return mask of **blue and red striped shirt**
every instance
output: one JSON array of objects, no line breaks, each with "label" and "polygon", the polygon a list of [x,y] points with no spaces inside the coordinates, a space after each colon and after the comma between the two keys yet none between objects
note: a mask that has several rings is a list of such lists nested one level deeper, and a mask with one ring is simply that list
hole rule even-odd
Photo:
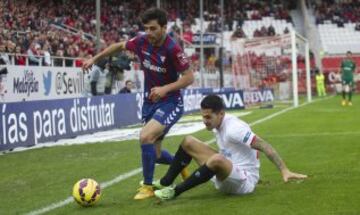
[{"label": "blue and red striped shirt", "polygon": [[[132,51],[138,56],[141,63],[141,68],[144,72],[144,97],[145,101],[149,101],[148,97],[153,87],[166,85],[177,81],[180,73],[181,73],[189,68],[189,62],[180,46],[168,35],[166,37],[163,44],[159,47],[154,47],[148,40],[146,34],[141,34],[127,41],[126,45],[126,49]],[[160,101],[165,101],[171,98],[177,99],[181,95],[179,90],[170,92]]]}]

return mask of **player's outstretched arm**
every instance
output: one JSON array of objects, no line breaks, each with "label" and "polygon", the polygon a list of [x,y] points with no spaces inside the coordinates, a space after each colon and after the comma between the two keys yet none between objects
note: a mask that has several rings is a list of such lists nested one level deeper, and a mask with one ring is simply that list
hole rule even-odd
[{"label": "player's outstretched arm", "polygon": [[280,171],[282,175],[283,181],[286,182],[290,179],[302,179],[307,178],[307,175],[291,172],[287,167],[285,163],[280,156],[272,146],[264,140],[259,137],[256,137],[256,140],[252,142],[251,147],[260,151],[264,153],[271,162],[275,164],[275,165]]},{"label": "player's outstretched arm", "polygon": [[115,43],[109,46],[101,52],[99,53],[95,56],[91,58],[86,60],[83,64],[83,67],[82,67],[84,71],[88,70],[91,66],[100,60],[108,56],[110,56],[117,52],[121,51],[125,49],[125,42],[123,41],[124,42]]}]

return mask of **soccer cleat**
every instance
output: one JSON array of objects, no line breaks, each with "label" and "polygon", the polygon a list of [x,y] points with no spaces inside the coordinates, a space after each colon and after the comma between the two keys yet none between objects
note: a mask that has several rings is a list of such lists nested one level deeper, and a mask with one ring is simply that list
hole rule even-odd
[{"label": "soccer cleat", "polygon": [[349,101],[348,104],[348,106],[352,106],[353,105],[351,101]]},{"label": "soccer cleat", "polygon": [[342,100],[342,104],[341,102],[342,106],[346,106],[346,100]]},{"label": "soccer cleat", "polygon": [[153,186],[149,185],[143,185],[138,189],[138,193],[135,195],[134,199],[137,200],[141,200],[149,198],[155,195],[154,194]]},{"label": "soccer cleat", "polygon": [[160,190],[156,190],[155,192],[155,196],[159,199],[163,201],[170,200],[174,198],[175,198],[175,189],[172,187],[167,187],[165,188]]},{"label": "soccer cleat", "polygon": [[186,179],[190,177],[190,173],[187,167],[186,167],[181,171],[180,175],[181,174],[183,181],[187,180]]},{"label": "soccer cleat", "polygon": [[162,189],[166,186],[162,186],[160,182],[160,178],[159,180],[153,181],[153,187],[158,190],[158,189]]}]

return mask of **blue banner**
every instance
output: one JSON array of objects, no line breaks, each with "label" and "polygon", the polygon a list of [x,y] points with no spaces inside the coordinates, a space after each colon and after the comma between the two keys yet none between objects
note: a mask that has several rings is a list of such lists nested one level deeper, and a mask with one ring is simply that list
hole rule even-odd
[{"label": "blue banner", "polygon": [[[32,146],[38,143],[55,141],[61,139],[75,137],[79,135],[87,134],[141,123],[141,111],[143,100],[143,93],[134,93],[132,94],[123,94],[83,98],[51,100],[19,102],[0,104],[1,117],[0,128],[0,151],[23,146]],[[199,111],[202,98],[207,95],[213,93],[217,94],[221,96],[227,109],[244,109],[246,104],[273,100],[273,95],[271,90],[255,91],[248,92],[238,91],[231,89],[219,90],[208,88],[206,89],[191,89],[183,91],[184,105],[184,110],[185,114]]]},{"label": "blue banner", "polygon": [[1,104],[0,107],[1,112],[0,135],[0,151],[21,146],[31,146],[41,142],[55,141],[60,139],[73,137],[84,134],[116,128],[137,123],[140,121],[137,115],[138,107],[136,101],[136,94],[125,94],[121,95],[103,96],[87,98],[67,99],[21,102]]}]

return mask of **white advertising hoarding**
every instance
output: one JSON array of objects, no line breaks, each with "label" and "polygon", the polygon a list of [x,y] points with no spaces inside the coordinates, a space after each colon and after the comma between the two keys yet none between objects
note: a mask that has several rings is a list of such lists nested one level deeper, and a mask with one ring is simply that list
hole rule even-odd
[{"label": "white advertising hoarding", "polygon": [[24,66],[7,66],[8,74],[1,77],[0,100],[2,102],[15,102],[19,101],[42,100],[65,98],[72,98],[81,97],[85,90],[84,79],[84,75],[81,68],[67,67],[52,67]]}]

